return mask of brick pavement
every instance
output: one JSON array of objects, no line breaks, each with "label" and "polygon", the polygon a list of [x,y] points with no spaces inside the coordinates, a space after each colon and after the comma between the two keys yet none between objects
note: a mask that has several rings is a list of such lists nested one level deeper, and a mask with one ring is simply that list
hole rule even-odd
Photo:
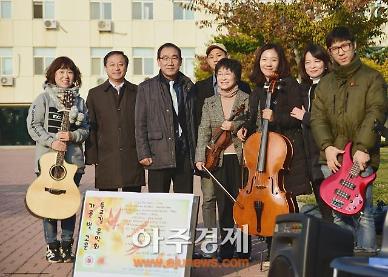
[{"label": "brick pavement", "polygon": [[[0,226],[3,226],[0,230],[0,276],[54,276],[58,277],[67,276],[72,276],[73,264],[48,264],[45,260],[45,246],[43,238],[43,230],[41,220],[30,215],[26,209],[24,202],[25,193],[29,185],[35,177],[33,171],[33,156],[34,151],[32,147],[0,147]],[[249,267],[241,268],[196,268],[192,270],[192,277],[223,276],[237,277],[240,276],[248,277],[255,276],[267,276],[268,270],[260,271],[258,262],[259,258],[259,252],[266,247],[261,243],[254,239],[253,242],[253,260]],[[93,189],[94,179],[93,169],[87,166],[86,173],[82,179],[80,188],[82,192],[88,189]],[[194,193],[200,195],[199,179],[195,178]],[[200,212],[197,224],[202,225],[202,216]]]}]

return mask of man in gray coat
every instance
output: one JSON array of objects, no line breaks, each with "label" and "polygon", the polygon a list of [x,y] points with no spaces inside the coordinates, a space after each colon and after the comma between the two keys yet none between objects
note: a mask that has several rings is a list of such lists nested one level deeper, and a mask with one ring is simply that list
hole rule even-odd
[{"label": "man in gray coat", "polygon": [[95,185],[99,190],[110,191],[116,191],[121,188],[124,191],[140,192],[142,187],[145,183],[145,177],[144,170],[138,162],[137,157],[135,135],[135,116],[134,114],[137,90],[137,86],[125,80],[125,76],[128,64],[128,58],[122,51],[111,51],[104,58],[104,65],[109,79],[102,84],[90,90],[86,102],[89,111],[90,127],[90,136],[86,143],[86,164],[95,164]]},{"label": "man in gray coat", "polygon": [[194,98],[189,92],[193,84],[190,79],[179,71],[182,61],[180,48],[171,43],[167,43],[158,48],[157,59],[160,70],[158,75],[141,83],[138,88],[135,112],[135,128],[137,152],[139,161],[148,171],[148,188],[150,192],[169,192],[171,180],[173,180],[174,192],[183,193],[193,193],[193,174],[196,136],[195,127],[195,115]]}]

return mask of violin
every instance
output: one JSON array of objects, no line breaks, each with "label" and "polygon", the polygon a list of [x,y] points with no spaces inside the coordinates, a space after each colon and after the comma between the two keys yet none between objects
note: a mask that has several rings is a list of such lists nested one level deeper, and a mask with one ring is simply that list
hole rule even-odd
[{"label": "violin", "polygon": [[[223,150],[227,148],[232,142],[232,136],[231,131],[223,130],[220,127],[216,129],[215,135],[211,139],[210,143],[206,146],[205,155],[206,160],[204,166],[210,171],[214,171],[217,167],[219,162],[220,154]],[[237,109],[238,110],[233,110],[231,116],[226,120],[232,121],[235,117],[239,115],[243,112],[245,108],[245,104],[241,104]]]},{"label": "violin", "polygon": [[[288,166],[293,154],[292,145],[288,138],[280,134],[268,131],[269,121],[264,118],[262,132],[256,132],[249,137],[245,143],[243,152],[245,164],[249,172],[247,182],[243,189],[240,189],[233,207],[233,213],[234,219],[238,227],[243,228],[243,225],[248,225],[248,234],[267,237],[273,235],[276,217],[281,214],[285,214],[296,211],[296,206],[289,193],[284,190],[284,171]],[[267,88],[266,108],[270,108],[271,98],[279,82],[278,75],[276,74],[270,77],[269,84]]]}]

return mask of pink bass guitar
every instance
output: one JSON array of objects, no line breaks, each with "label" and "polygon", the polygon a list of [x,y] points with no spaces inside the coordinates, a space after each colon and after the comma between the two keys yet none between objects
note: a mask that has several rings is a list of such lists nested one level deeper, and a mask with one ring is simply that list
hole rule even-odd
[{"label": "pink bass guitar", "polygon": [[360,177],[360,169],[358,163],[353,163],[351,156],[351,148],[352,144],[350,141],[345,147],[345,152],[343,156],[343,161],[339,171],[325,179],[320,186],[320,194],[324,202],[335,211],[345,215],[355,215],[363,209],[365,202],[365,192],[366,188],[376,177],[376,173],[366,177]]}]

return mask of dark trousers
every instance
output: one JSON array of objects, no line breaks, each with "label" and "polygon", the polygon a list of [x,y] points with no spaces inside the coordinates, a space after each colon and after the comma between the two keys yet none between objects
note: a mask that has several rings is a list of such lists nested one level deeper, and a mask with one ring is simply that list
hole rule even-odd
[{"label": "dark trousers", "polygon": [[[45,238],[45,240],[47,244],[56,242],[57,240],[57,235],[58,231],[57,222],[60,221],[62,231],[61,234],[61,240],[64,241],[69,242],[73,241],[73,237],[75,226],[76,220],[76,216],[74,213],[74,215],[68,218],[60,220],[53,219],[43,218],[43,227]],[[79,186],[81,178],[82,178],[82,173],[76,173],[73,178],[76,185]],[[37,175],[40,176],[39,172]]]},{"label": "dark trousers", "polygon": [[319,181],[312,182],[312,186],[313,190],[316,200],[317,204],[322,216],[322,219],[328,222],[333,223],[333,216],[331,208],[330,208],[325,204],[320,195],[320,186],[323,180]]},{"label": "dark trousers", "polygon": [[[235,198],[237,197],[239,189],[239,185],[241,181],[241,168],[238,160],[237,155],[233,154],[223,155],[223,162],[222,166],[216,169],[214,173],[215,176],[230,194]],[[219,219],[219,224],[221,239],[223,242],[228,232],[222,229],[227,228],[234,229],[233,207],[234,203],[218,185],[214,184],[215,187]],[[232,258],[234,250],[236,245],[228,241],[220,246],[219,255],[223,258]],[[250,252],[251,245],[251,241],[249,236],[248,247],[248,252]],[[243,253],[236,253],[241,257],[243,257]]]},{"label": "dark trousers", "polygon": [[[132,187],[123,187],[122,190],[124,192],[141,192],[141,186],[136,186]],[[117,188],[113,188],[115,189],[99,189],[99,191],[116,191],[120,190]]]},{"label": "dark trousers", "polygon": [[148,170],[148,188],[149,192],[157,193],[160,192],[168,193],[169,192],[171,180],[173,181],[173,191],[176,193],[193,193],[193,171],[190,160],[188,155],[186,155],[180,159],[177,159],[177,167],[173,168],[154,170]]}]

